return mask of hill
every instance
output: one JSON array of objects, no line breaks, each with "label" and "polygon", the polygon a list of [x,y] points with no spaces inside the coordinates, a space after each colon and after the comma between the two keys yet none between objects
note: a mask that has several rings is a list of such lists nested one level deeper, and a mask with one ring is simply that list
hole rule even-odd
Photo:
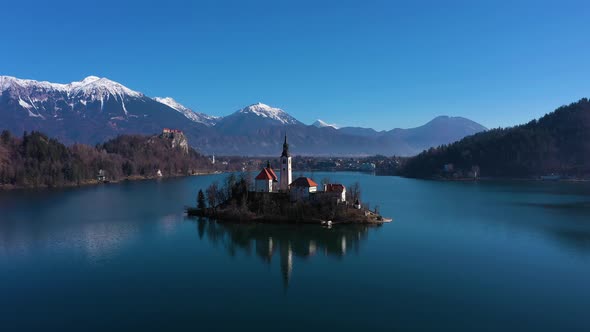
[{"label": "hill", "polygon": [[[408,160],[401,170],[401,174],[409,177],[430,178],[440,176],[463,176],[476,167],[482,177],[535,177],[550,174],[556,174],[581,178],[590,176],[590,101],[585,98],[567,106],[563,106],[537,120],[533,120],[526,124],[510,128],[490,130],[470,136],[451,144],[429,149]],[[447,164],[447,173],[442,169]]]},{"label": "hill", "polygon": [[94,147],[81,144],[75,144],[68,147],[53,138],[39,132],[26,133],[21,137],[16,137],[6,130],[0,134],[0,188],[27,187],[51,187],[83,184],[96,182],[100,169],[109,181],[115,181],[128,178],[146,178],[155,177],[159,169],[163,176],[187,175],[197,171],[208,171],[212,167],[209,160],[188,147],[186,140],[182,134],[172,137],[165,135],[153,136],[123,135]]}]

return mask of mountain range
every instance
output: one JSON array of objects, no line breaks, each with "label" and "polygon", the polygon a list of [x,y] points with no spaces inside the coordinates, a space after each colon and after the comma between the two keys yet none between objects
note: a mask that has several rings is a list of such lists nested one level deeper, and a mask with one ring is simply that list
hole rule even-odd
[{"label": "mountain range", "polygon": [[229,155],[275,155],[280,146],[283,135],[288,134],[293,153],[304,155],[370,155],[375,154],[408,156],[416,154],[425,149],[449,143],[487,129],[483,126],[466,118],[442,116],[436,118],[422,126],[409,129],[398,128],[387,131],[377,131],[371,128],[345,127],[339,128],[319,120],[311,125],[304,124],[283,110],[260,103],[253,104],[224,117],[213,116],[191,110],[169,97],[149,97],[106,78],[90,76],[81,81],[62,84],[15,78],[10,76],[0,76],[0,129],[7,129],[15,133],[36,130],[41,131],[66,143],[79,143],[95,144],[122,134],[151,134],[159,132],[165,127],[183,130],[192,146],[206,154]]}]

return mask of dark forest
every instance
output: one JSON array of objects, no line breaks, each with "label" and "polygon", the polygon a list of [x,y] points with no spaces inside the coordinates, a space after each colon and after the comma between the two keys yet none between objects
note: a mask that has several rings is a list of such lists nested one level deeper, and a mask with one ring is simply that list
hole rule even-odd
[{"label": "dark forest", "polygon": [[173,147],[171,140],[162,136],[123,135],[101,144],[94,146],[79,144],[68,146],[39,132],[24,133],[21,137],[16,137],[8,131],[3,131],[0,135],[0,188],[21,187],[49,187],[75,185],[97,182],[98,173],[102,169],[107,181],[118,181],[123,179],[156,177],[159,169],[163,176],[178,176],[210,171],[212,170],[211,161],[191,148],[184,150],[179,147]]},{"label": "dark forest", "polygon": [[508,128],[490,130],[467,137],[457,142],[427,150],[407,161],[401,171],[402,175],[410,177],[429,178],[444,176],[443,166],[453,164],[453,172],[465,175],[474,168],[478,169],[482,177],[507,177],[528,178],[551,174],[556,174],[577,178],[587,178],[590,174],[590,101],[585,98],[577,102],[561,107],[537,120],[533,120],[526,124]]}]

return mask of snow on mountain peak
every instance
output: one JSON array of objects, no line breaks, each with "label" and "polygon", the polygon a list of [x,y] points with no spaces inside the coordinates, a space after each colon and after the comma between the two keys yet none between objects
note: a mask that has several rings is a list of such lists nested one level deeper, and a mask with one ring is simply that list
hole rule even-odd
[{"label": "snow on mountain peak", "polygon": [[330,127],[335,129],[339,129],[338,128],[335,124],[329,124],[324,121],[320,119],[317,119],[312,125],[319,128]]},{"label": "snow on mountain peak", "polygon": [[202,113],[195,112],[192,110],[179,103],[171,97],[155,97],[154,100],[167,106],[179,112],[192,121],[204,124],[208,126],[214,126],[218,118],[219,117],[212,116]]},{"label": "snow on mountain peak", "polygon": [[20,91],[24,89],[41,89],[47,91],[54,91],[65,92],[69,95],[73,95],[82,94],[93,99],[100,99],[110,95],[122,98],[123,96],[140,97],[144,95],[130,89],[117,82],[112,81],[106,78],[100,78],[96,76],[88,76],[81,81],[77,81],[66,84],[56,83],[52,83],[45,81],[39,81],[27,79],[21,79],[9,76],[0,76],[0,92],[9,89]]},{"label": "snow on mountain peak", "polygon": [[271,119],[279,122],[283,124],[297,124],[298,122],[295,118],[290,115],[283,110],[278,108],[274,108],[268,105],[259,102],[248,106],[238,111],[237,113],[244,114],[253,114],[257,116]]},{"label": "snow on mountain peak", "polygon": [[161,103],[166,105],[180,112],[182,112],[190,109],[177,102],[177,101],[170,97],[155,97],[154,100]]},{"label": "snow on mountain peak", "polygon": [[67,85],[70,87],[70,94],[77,94],[81,93],[86,96],[95,97],[97,100],[110,94],[110,95],[122,97],[124,96],[139,97],[144,95],[130,89],[117,82],[112,81],[106,78],[101,78],[94,76],[87,76],[84,80],[77,82],[73,82]]},{"label": "snow on mountain peak", "polygon": [[[85,105],[89,102],[100,101],[101,112],[106,101],[113,99],[121,104],[122,109],[126,116],[128,115],[127,108],[125,103],[128,98],[140,98],[144,95],[132,90],[118,83],[105,78],[100,78],[96,76],[88,76],[81,81],[77,81],[66,84],[54,83],[27,79],[23,79],[7,76],[0,76],[0,92],[8,91],[12,98],[22,100],[33,107],[36,110],[42,109],[48,112],[52,112],[45,109],[44,101],[50,96],[59,100],[66,100],[71,109],[74,109],[74,104],[79,103]],[[18,102],[21,106],[25,104]]]},{"label": "snow on mountain peak", "polygon": [[85,78],[81,81],[81,83],[85,83],[86,84],[96,81],[100,79],[100,77],[94,76],[90,75],[92,76],[89,76]]},{"label": "snow on mountain peak", "polygon": [[15,77],[9,76],[0,76],[0,92],[10,89],[17,90],[21,90],[25,89],[36,88],[46,90],[53,90],[64,91],[68,88],[66,84],[51,83],[46,81],[39,81],[28,79],[20,79]]}]

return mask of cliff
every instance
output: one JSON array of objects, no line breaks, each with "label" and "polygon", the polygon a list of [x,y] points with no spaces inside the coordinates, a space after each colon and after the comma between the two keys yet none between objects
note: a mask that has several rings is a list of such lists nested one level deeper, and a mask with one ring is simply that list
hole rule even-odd
[{"label": "cliff", "polygon": [[186,137],[182,131],[176,130],[165,129],[158,137],[169,141],[171,150],[177,148],[185,154],[189,154],[189,146],[188,141]]}]

